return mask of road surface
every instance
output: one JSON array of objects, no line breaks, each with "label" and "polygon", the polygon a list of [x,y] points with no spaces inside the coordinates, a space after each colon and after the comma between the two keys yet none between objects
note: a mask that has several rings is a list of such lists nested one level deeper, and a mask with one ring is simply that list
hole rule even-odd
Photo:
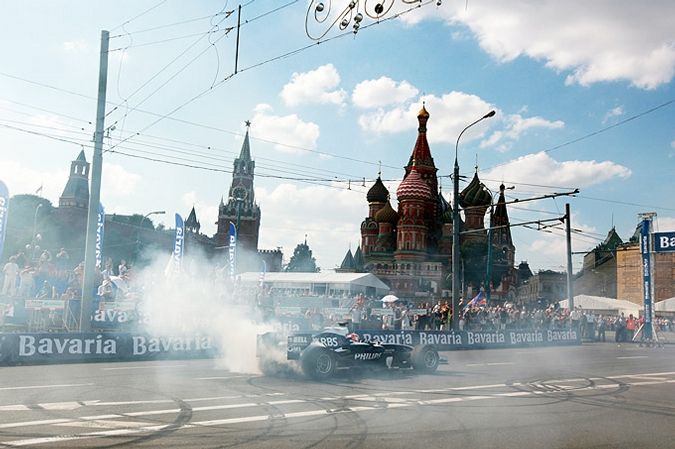
[{"label": "road surface", "polygon": [[327,383],[310,382],[299,377],[269,378],[260,375],[230,372],[217,360],[178,360],[130,363],[50,365],[0,368],[0,444],[4,447],[38,447],[287,448],[577,448],[675,448],[675,346],[648,348],[610,343],[597,343],[574,347],[563,347],[462,351],[445,353],[450,362],[433,375],[414,375],[408,372],[395,371],[371,375],[341,376]]}]

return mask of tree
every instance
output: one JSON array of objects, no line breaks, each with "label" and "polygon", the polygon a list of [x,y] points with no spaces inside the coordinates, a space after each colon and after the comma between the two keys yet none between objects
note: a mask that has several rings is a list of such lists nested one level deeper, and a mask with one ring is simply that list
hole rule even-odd
[{"label": "tree", "polygon": [[318,272],[319,270],[316,265],[315,257],[312,257],[312,252],[307,244],[306,239],[305,242],[297,245],[291,258],[285,270],[287,272]]}]

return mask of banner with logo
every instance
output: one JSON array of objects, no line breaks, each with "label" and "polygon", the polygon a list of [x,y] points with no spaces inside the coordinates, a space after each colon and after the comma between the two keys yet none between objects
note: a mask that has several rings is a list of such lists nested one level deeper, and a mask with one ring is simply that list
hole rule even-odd
[{"label": "banner with logo", "polygon": [[575,329],[551,329],[549,330],[520,330],[484,332],[460,331],[456,332],[450,331],[397,331],[375,330],[358,330],[354,331],[360,336],[361,341],[397,344],[403,344],[412,346],[425,345],[432,345],[442,351],[464,349],[484,349],[532,346],[563,345],[581,345],[581,334]]},{"label": "banner with logo", "polygon": [[6,233],[8,213],[9,203],[9,194],[7,186],[0,179],[0,258],[2,258],[5,237]]},{"label": "banner with logo", "polygon": [[642,259],[643,271],[644,305],[644,319],[643,334],[645,339],[651,339],[652,321],[652,305],[653,301],[652,294],[651,269],[650,250],[650,236],[651,220],[644,219],[640,225],[640,247]]},{"label": "banner with logo", "polygon": [[105,332],[95,333],[20,333],[3,334],[0,344],[0,364],[60,363],[67,362],[147,360],[169,358],[196,358],[213,357],[217,354],[213,337],[199,334],[174,336],[157,336],[144,333],[109,333]]},{"label": "banner with logo", "polygon": [[663,252],[675,252],[675,232],[661,232],[653,233],[654,239],[654,252],[658,253]]},{"label": "banner with logo", "polygon": [[236,272],[236,254],[237,234],[237,230],[234,223],[230,223],[229,232],[229,271],[231,280],[234,280]]},{"label": "banner with logo", "polygon": [[105,225],[105,214],[103,204],[99,203],[97,218],[96,245],[96,268],[102,269],[103,251],[104,225]]},{"label": "banner with logo", "polygon": [[184,222],[181,216],[177,212],[175,215],[175,238],[174,249],[172,258],[173,262],[173,272],[175,273],[180,272],[184,249]]}]

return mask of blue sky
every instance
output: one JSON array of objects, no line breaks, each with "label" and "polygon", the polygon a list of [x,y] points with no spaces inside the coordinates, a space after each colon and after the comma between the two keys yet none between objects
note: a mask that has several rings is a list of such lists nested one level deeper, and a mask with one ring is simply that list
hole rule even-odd
[{"label": "blue sky", "polygon": [[[498,114],[463,135],[459,148],[461,175],[472,176],[477,161],[480,178],[495,191],[500,182],[517,187],[508,195],[519,199],[580,188],[578,197],[539,201],[508,208],[513,223],[563,216],[566,201],[573,210],[573,251],[585,251],[597,245],[614,223],[622,239],[631,236],[640,212],[657,211],[657,230],[675,230],[675,102],[675,26],[675,4],[668,1],[527,2],[457,1],[430,2],[399,18],[371,26],[367,17],[360,32],[317,44],[304,33],[308,1],[284,2],[257,0],[243,2],[238,74],[221,82],[233,72],[235,47],[236,6],[236,1],[101,1],[4,2],[0,25],[0,176],[13,194],[32,193],[42,185],[44,196],[57,204],[71,163],[83,145],[90,161],[101,29],[111,30],[106,128],[114,124],[105,152],[102,199],[108,213],[141,213],[164,208],[167,226],[174,211],[186,215],[194,204],[204,232],[213,235],[220,197],[227,195],[233,158],[239,152],[245,120],[251,120],[251,150],[257,165],[256,197],[262,209],[260,248],[282,247],[287,259],[306,233],[319,265],[326,270],[339,264],[347,249],[359,244],[359,224],[367,213],[365,194],[382,163],[382,176],[393,195],[416,138],[416,114],[424,100],[431,116],[428,124],[430,145],[440,176],[452,172],[455,142],[461,129],[493,108]],[[518,228],[513,230],[517,261],[527,260],[534,269],[565,269],[564,232]],[[212,169],[206,170],[146,160],[137,156]],[[444,177],[443,193],[451,195],[451,180]],[[404,0],[396,0],[394,8],[405,10]],[[581,256],[574,256],[575,269],[580,268]],[[307,46],[297,54],[275,58]],[[340,34],[333,28],[325,38]],[[181,105],[179,110],[152,124]]]}]

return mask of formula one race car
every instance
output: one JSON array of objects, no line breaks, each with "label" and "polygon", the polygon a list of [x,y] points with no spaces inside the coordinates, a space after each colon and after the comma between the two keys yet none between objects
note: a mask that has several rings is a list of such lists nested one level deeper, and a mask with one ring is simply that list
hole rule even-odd
[{"label": "formula one race car", "polygon": [[319,334],[298,333],[290,335],[285,343],[277,334],[269,333],[258,336],[257,354],[263,374],[271,375],[284,371],[291,364],[298,364],[303,373],[308,377],[317,380],[323,380],[332,377],[339,369],[370,368],[378,369],[411,368],[419,372],[430,373],[435,371],[442,360],[435,348],[429,345],[415,347],[399,344],[390,344],[374,342],[370,343],[360,342],[357,334],[351,333],[345,327],[325,328]]}]

